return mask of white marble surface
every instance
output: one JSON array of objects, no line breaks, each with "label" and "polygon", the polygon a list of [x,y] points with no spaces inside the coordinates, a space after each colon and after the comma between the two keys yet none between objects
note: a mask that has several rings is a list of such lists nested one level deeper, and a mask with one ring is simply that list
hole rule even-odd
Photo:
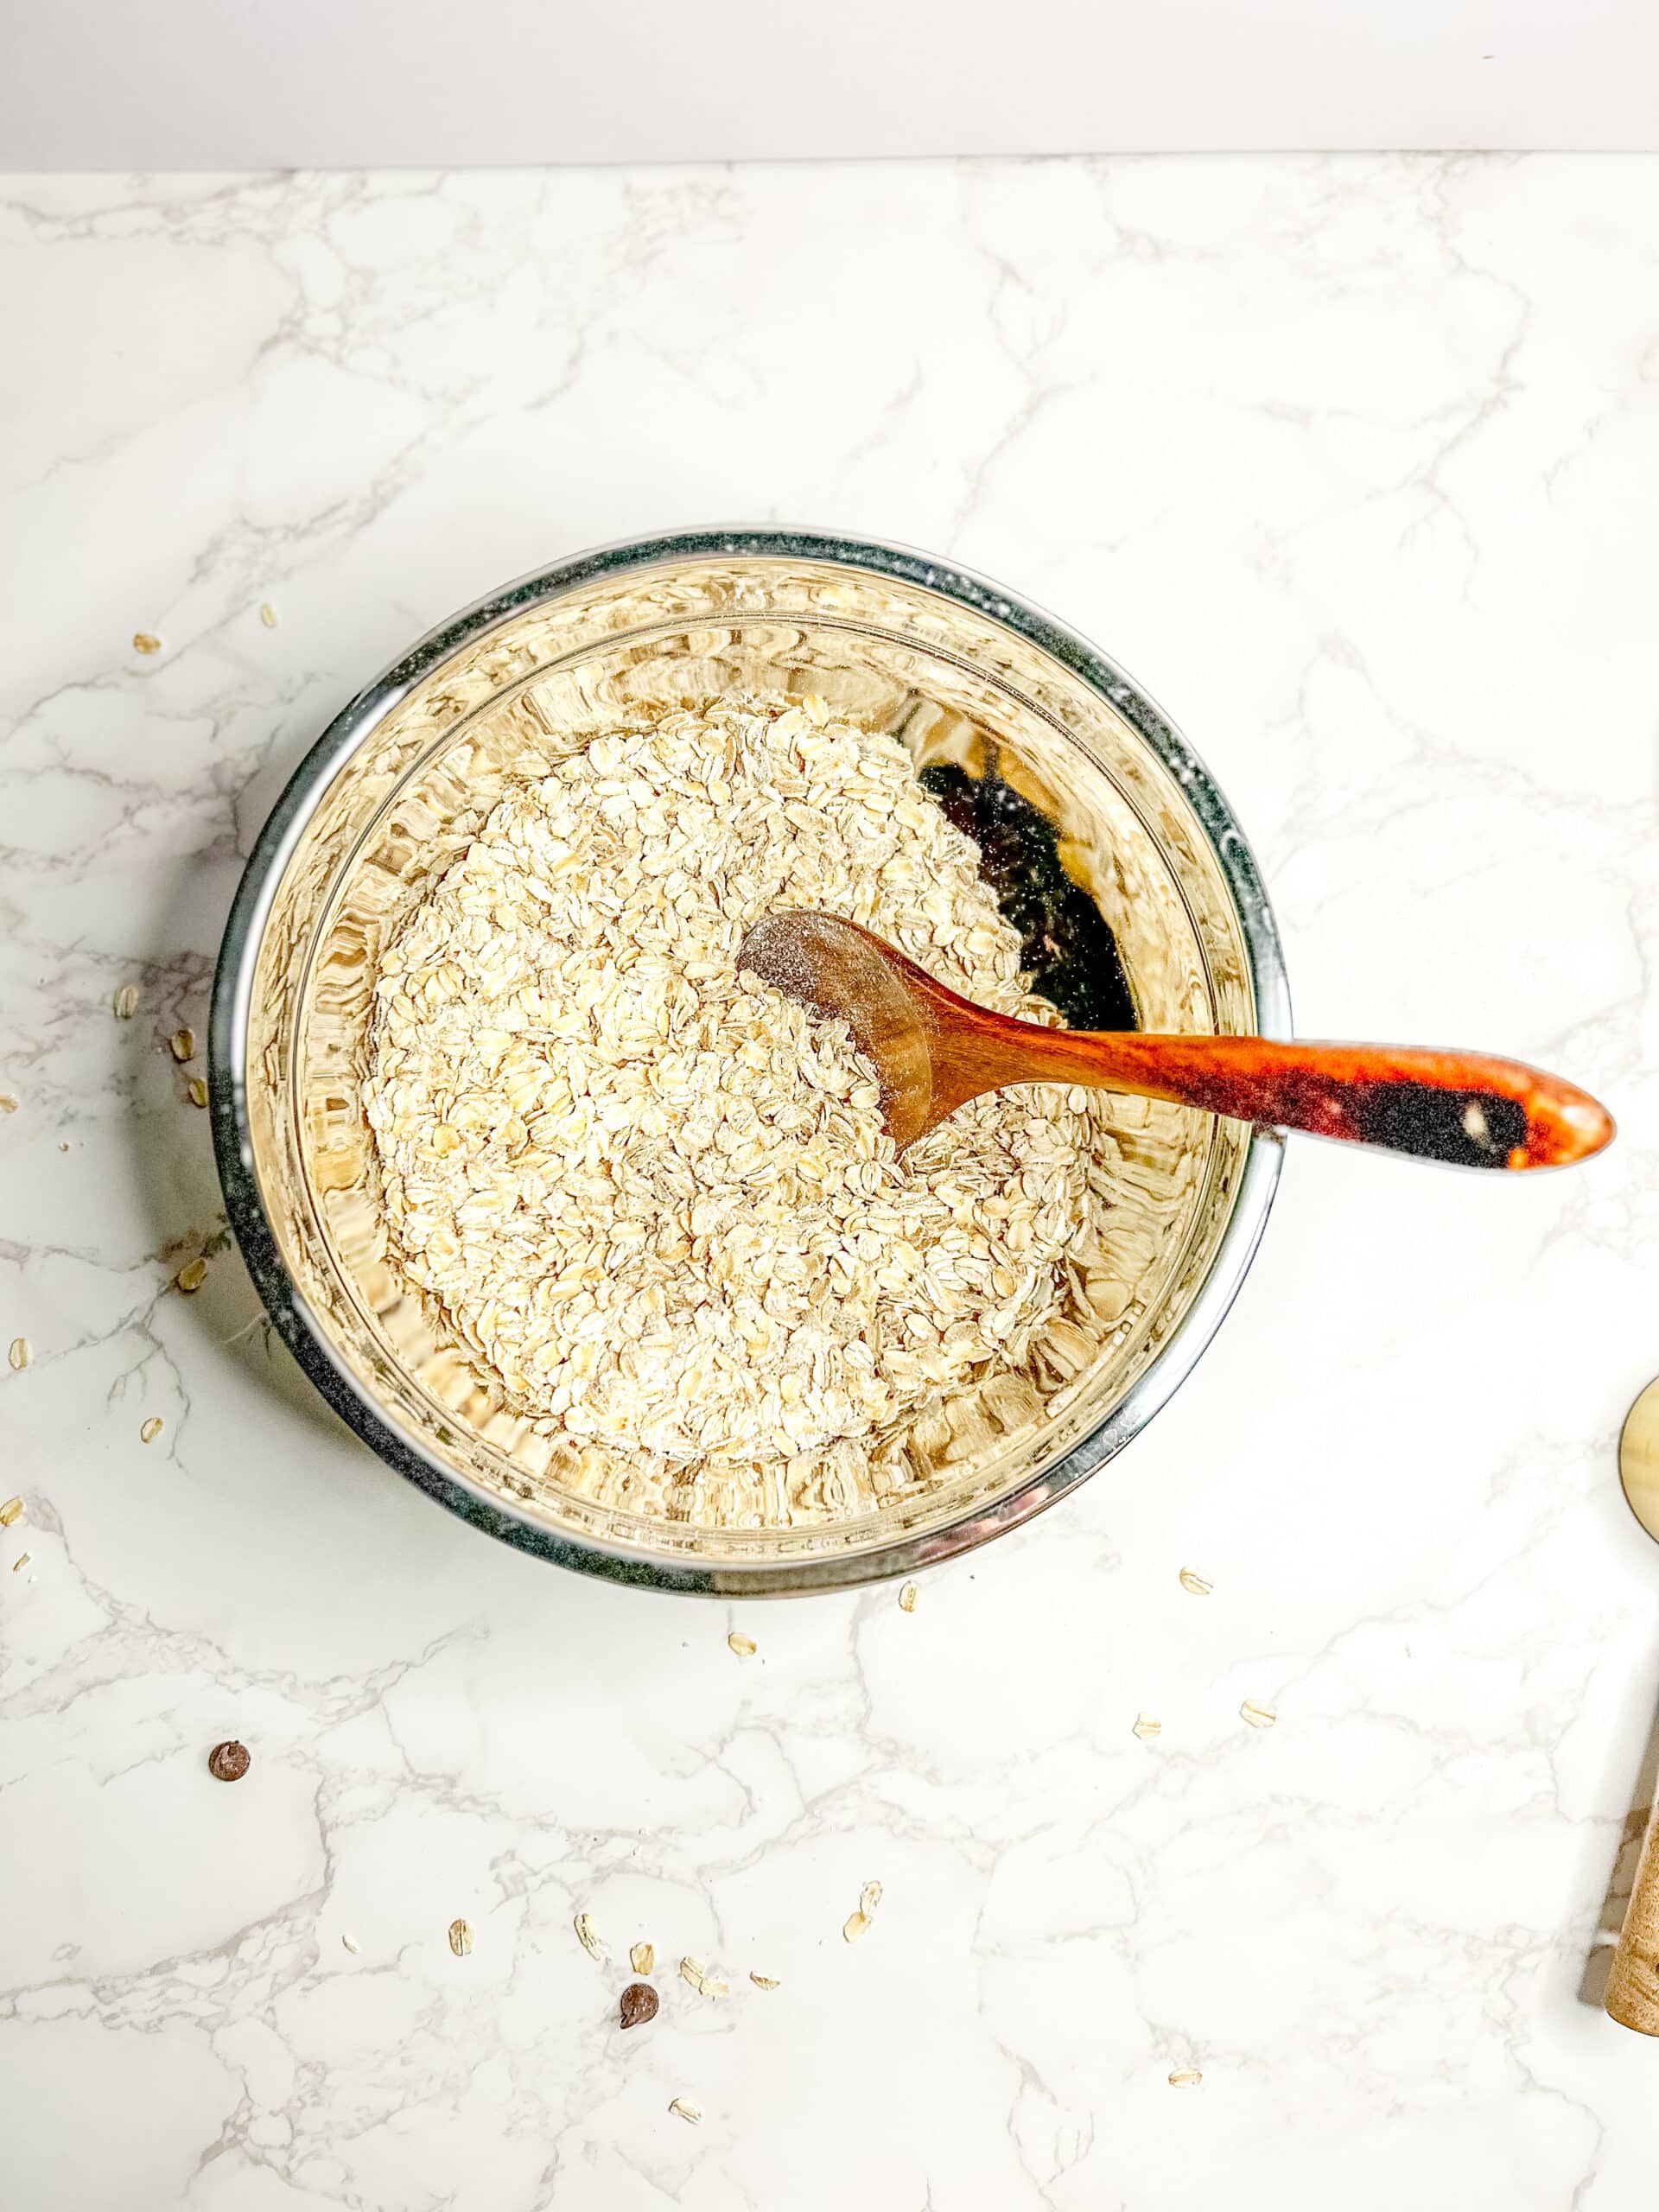
[{"label": "white marble surface", "polygon": [[[7,2212],[658,2212],[658,2207],[1002,2212],[1646,2209],[1659,2156],[1659,2047],[1617,2030],[1580,1995],[1659,1694],[1659,1559],[1627,1520],[1612,1471],[1617,1422],[1659,1363],[1652,1245],[1659,1041],[1655,696],[1659,696],[1659,161],[1409,157],[10,183],[3,215],[3,977],[0,1341],[26,1333],[34,1363],[0,1380],[7,1477],[29,1518],[0,1535],[0,2083]],[[1591,1169],[1513,1185],[1297,1146],[1256,1270],[1198,1374],[1123,1459],[1042,1523],[927,1581],[910,1617],[891,1591],[734,1611],[598,1588],[490,1545],[397,1482],[327,1416],[267,1334],[223,1230],[207,1132],[164,1041],[181,1018],[203,1030],[211,958],[243,853],[292,764],[358,683],[452,607],[558,553],[660,524],[752,518],[842,524],[947,550],[1024,588],[1096,636],[1167,702],[1237,804],[1270,874],[1304,1032],[1441,1036],[1549,1060],[1605,1093],[1624,1134]],[[607,1935],[729,1969],[728,2004],[665,1981],[663,2018],[623,2039],[570,1920],[587,1909]],[[207,1778],[206,1750],[233,1732],[255,1756],[234,1789]],[[860,1947],[838,1932],[868,1876],[887,1894]],[[213,1258],[194,1300],[167,1286],[198,1248]]]}]

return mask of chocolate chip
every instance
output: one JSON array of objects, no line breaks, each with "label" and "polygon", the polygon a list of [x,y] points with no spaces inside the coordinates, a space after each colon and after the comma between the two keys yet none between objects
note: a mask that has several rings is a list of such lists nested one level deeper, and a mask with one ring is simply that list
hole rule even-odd
[{"label": "chocolate chip", "polygon": [[244,1744],[233,1739],[219,1743],[211,1752],[208,1761],[209,1772],[217,1779],[229,1783],[239,1780],[248,1772],[251,1756]]},{"label": "chocolate chip", "polygon": [[657,2015],[659,2002],[657,1991],[646,1982],[635,1982],[625,1988],[621,1994],[620,2010],[621,2029],[626,2030],[647,2023]]}]

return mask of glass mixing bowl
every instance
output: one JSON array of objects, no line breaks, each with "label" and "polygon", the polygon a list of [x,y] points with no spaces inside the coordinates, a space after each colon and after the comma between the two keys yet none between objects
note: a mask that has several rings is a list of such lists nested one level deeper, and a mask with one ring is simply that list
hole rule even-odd
[{"label": "glass mixing bowl", "polygon": [[1185,1377],[1220,1322],[1249,1263],[1278,1179],[1281,1144],[1274,1135],[1151,1101],[1115,1101],[1110,1132],[1119,1154],[1109,1235],[1115,1287],[1091,1317],[1105,1338],[1089,1360],[1044,1359],[963,1421],[933,1417],[908,1446],[918,1478],[851,1516],[798,1526],[709,1526],[644,1515],[571,1485],[569,1448],[534,1431],[406,1287],[388,1257],[359,1080],[378,948],[413,895],[458,849],[507,783],[644,703],[691,703],[723,693],[820,694],[845,715],[899,734],[918,765],[1000,777],[1053,825],[1066,874],[1090,893],[1115,934],[1143,1029],[1288,1034],[1288,1002],[1276,931],[1251,854],[1220,794],[1178,733],[1144,694],[1090,645],[1007,593],[952,566],[897,547],[804,533],[747,530],[683,533],[589,552],[508,588],[435,631],[340,714],[297,771],[257,842],[228,923],[216,980],[211,1038],[213,1127],[230,1220],[272,1319],[325,1398],[390,1465],[468,1522],[540,1557],[636,1585],[716,1593],[781,1594],[916,1571],[1010,1528],[1054,1501],[1121,1449]]}]

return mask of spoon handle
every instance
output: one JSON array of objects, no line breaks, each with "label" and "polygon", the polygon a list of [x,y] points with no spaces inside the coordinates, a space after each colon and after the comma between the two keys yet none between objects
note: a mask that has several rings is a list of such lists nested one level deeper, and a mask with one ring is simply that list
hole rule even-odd
[{"label": "spoon handle", "polygon": [[1614,1133],[1611,1119],[1594,1098],[1559,1078],[1512,1060],[1461,1052],[1366,1045],[1281,1042],[1271,1039],[1044,1031],[1039,1052],[1055,1078],[1127,1090],[1254,1122],[1282,1127],[1463,1166],[1512,1170],[1564,1165],[1599,1151]]},{"label": "spoon handle", "polygon": [[1659,1804],[1650,1815],[1628,1910],[1613,1961],[1604,2004],[1608,2013],[1622,2024],[1644,2034],[1659,2037]]}]

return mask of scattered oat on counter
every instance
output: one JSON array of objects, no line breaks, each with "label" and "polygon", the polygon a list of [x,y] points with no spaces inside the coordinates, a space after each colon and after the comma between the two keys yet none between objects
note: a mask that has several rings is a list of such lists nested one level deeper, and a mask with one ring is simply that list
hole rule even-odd
[{"label": "scattered oat on counter", "polygon": [[1210,1579],[1194,1569],[1184,1567],[1179,1573],[1179,1582],[1184,1590],[1193,1595],[1207,1596],[1212,1593],[1214,1586]]},{"label": "scattered oat on counter", "polygon": [[276,608],[269,602],[263,602],[259,609],[259,616],[264,626],[269,629],[274,629],[278,625],[278,617]]},{"label": "scattered oat on counter", "polygon": [[575,1915],[573,1924],[577,1939],[589,1956],[601,1965],[607,1962],[609,1955],[607,1946],[594,1927],[590,1916],[585,1912]]},{"label": "scattered oat on counter", "polygon": [[703,1962],[688,1955],[681,1959],[679,1967],[680,1976],[701,1995],[714,1999],[722,1999],[729,1995],[729,1983],[724,1980],[711,1974]]},{"label": "scattered oat on counter", "polygon": [[781,1986],[779,1980],[752,1970],[749,1975],[750,1981],[759,1988],[765,1991],[774,1991]]},{"label": "scattered oat on counter", "polygon": [[865,1882],[861,1890],[859,1906],[844,1923],[842,1930],[843,1941],[850,1944],[861,1939],[868,1929],[883,1895],[882,1884],[873,1879]]},{"label": "scattered oat on counter", "polygon": [[624,2031],[648,2023],[656,2017],[659,2008],[659,1999],[655,1989],[643,1980],[630,1985],[622,1991],[620,2001],[620,2026]]},{"label": "scattered oat on counter", "polygon": [[1264,1730],[1273,1727],[1276,1722],[1276,1713],[1254,1700],[1247,1700],[1239,1707],[1241,1717],[1252,1727]]},{"label": "scattered oat on counter", "polygon": [[1133,1727],[1133,1732],[1136,1738],[1144,1741],[1158,1738],[1162,1732],[1162,1722],[1152,1715],[1143,1713],[1137,1717]]},{"label": "scattered oat on counter", "polygon": [[471,1925],[465,1918],[458,1918],[450,1924],[448,1932],[448,1939],[452,1953],[458,1957],[470,1956],[474,1947],[474,1932]]},{"label": "scattered oat on counter", "polygon": [[6,1092],[0,1092],[0,1113],[10,1114],[18,1110],[19,1102],[15,1095]]},{"label": "scattered oat on counter", "polygon": [[143,1422],[139,1432],[141,1441],[146,1444],[151,1443],[162,1433],[164,1423],[161,1416],[151,1416]]},{"label": "scattered oat on counter", "polygon": [[21,1336],[13,1339],[9,1348],[9,1363],[13,1370],[20,1371],[28,1367],[32,1357],[32,1347],[28,1338]]},{"label": "scattered oat on counter", "polygon": [[1201,2071],[1196,2069],[1180,2069],[1171,2071],[1168,2076],[1169,2085],[1173,2087],[1193,2087],[1200,2084],[1203,2078]]},{"label": "scattered oat on counter", "polygon": [[906,1581],[900,1589],[898,1599],[899,1608],[907,1613],[913,1612],[916,1608],[919,1593],[918,1585],[912,1581]]},{"label": "scattered oat on counter", "polygon": [[196,1040],[194,1030],[188,1027],[181,1027],[169,1039],[169,1047],[175,1060],[183,1065],[194,1058],[196,1049]]},{"label": "scattered oat on counter", "polygon": [[727,1640],[730,1649],[741,1658],[756,1655],[758,1646],[754,1639],[743,1633],[734,1630],[729,1634]]},{"label": "scattered oat on counter", "polygon": [[188,1096],[192,1103],[197,1107],[205,1109],[209,1103],[209,1095],[207,1084],[204,1078],[198,1077],[191,1078],[188,1087]]},{"label": "scattered oat on counter", "polygon": [[701,2108],[689,2100],[677,2097],[671,2101],[667,2109],[690,2125],[700,2125],[703,2115]]},{"label": "scattered oat on counter", "polygon": [[25,1550],[14,1562],[11,1571],[16,1574],[31,1564],[32,1554]]},{"label": "scattered oat on counter", "polygon": [[19,1497],[14,1496],[0,1506],[0,1526],[10,1527],[23,1518],[26,1510],[23,1500]]},{"label": "scattered oat on counter", "polygon": [[207,1262],[204,1257],[198,1256],[185,1264],[180,1270],[175,1279],[176,1286],[180,1292],[187,1295],[194,1294],[201,1287],[207,1274]]},{"label": "scattered oat on counter", "polygon": [[633,1971],[639,1975],[648,1976],[655,1970],[655,1948],[650,1942],[641,1942],[631,1946],[630,1961]]},{"label": "scattered oat on counter", "polygon": [[340,1940],[343,1947],[350,1953],[356,1955],[359,1952],[359,1946],[356,1939],[349,1934],[342,1934]]},{"label": "scattered oat on counter", "polygon": [[139,992],[137,986],[130,983],[118,988],[112,997],[112,1010],[116,1018],[124,1020],[131,1019],[137,1008],[139,1002]]},{"label": "scattered oat on counter", "polygon": [[162,640],[157,635],[142,631],[134,633],[131,641],[134,650],[143,656],[153,656],[162,650]]}]

